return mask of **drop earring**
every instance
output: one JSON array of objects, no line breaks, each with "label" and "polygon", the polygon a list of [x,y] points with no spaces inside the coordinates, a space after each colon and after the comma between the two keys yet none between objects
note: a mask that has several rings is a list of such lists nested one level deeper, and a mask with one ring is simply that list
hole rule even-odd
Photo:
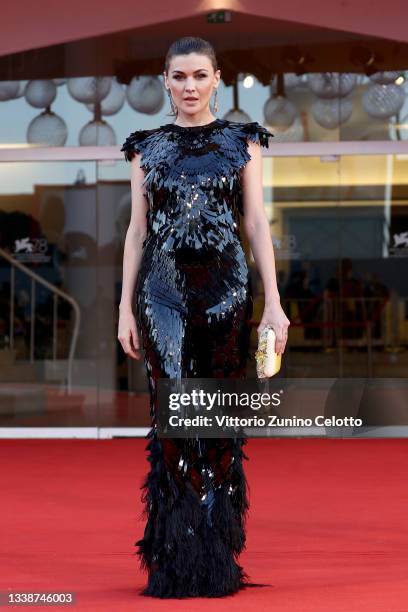
[{"label": "drop earring", "polygon": [[218,112],[218,106],[217,93],[218,91],[216,87],[215,89],[214,97],[213,108],[213,112],[216,113]]},{"label": "drop earring", "polygon": [[174,104],[171,94],[170,89],[167,89],[171,110],[171,112],[167,114],[171,116],[177,116],[177,108]]}]

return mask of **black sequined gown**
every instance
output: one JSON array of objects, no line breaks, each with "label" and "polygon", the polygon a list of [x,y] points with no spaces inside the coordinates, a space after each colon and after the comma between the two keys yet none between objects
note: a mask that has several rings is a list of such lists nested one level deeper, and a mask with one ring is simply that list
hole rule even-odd
[{"label": "black sequined gown", "polygon": [[256,122],[240,123],[217,119],[206,125],[189,127],[167,124],[155,129],[132,132],[122,146],[126,160],[130,161],[136,152],[142,154],[140,163],[145,173],[144,187],[149,206],[147,214],[148,228],[136,285],[136,319],[143,348],[150,392],[152,425],[147,446],[150,469],[142,486],[146,523],[144,537],[135,544],[142,568],[148,571],[148,583],[141,593],[162,598],[203,596],[219,597],[236,591],[247,584],[248,575],[236,561],[245,545],[245,521],[249,506],[247,481],[243,469],[245,439],[171,439],[158,437],[156,427],[156,382],[159,377],[205,377],[210,378],[245,377],[253,303],[249,273],[239,233],[240,216],[243,212],[240,172],[250,158],[247,148],[248,139],[267,147],[271,133]]}]

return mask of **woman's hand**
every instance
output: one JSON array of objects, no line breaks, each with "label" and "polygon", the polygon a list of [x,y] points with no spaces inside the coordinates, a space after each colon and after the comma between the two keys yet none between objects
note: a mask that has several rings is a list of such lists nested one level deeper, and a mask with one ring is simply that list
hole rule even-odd
[{"label": "woman's hand", "polygon": [[140,360],[142,356],[140,352],[140,346],[138,333],[136,325],[136,321],[132,311],[128,309],[124,311],[120,310],[118,329],[118,339],[120,342],[125,353],[135,359]]},{"label": "woman's hand", "polygon": [[265,304],[263,315],[258,327],[257,328],[258,336],[266,325],[270,325],[274,329],[276,336],[275,352],[282,355],[285,350],[288,334],[288,329],[290,322],[286,316],[278,299]]}]

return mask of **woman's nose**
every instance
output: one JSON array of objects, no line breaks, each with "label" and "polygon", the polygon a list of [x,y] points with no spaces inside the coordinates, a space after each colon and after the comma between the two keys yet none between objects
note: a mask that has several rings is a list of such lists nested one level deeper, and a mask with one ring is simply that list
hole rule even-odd
[{"label": "woman's nose", "polygon": [[187,92],[193,92],[195,89],[194,81],[192,80],[187,79],[186,83],[185,88]]}]

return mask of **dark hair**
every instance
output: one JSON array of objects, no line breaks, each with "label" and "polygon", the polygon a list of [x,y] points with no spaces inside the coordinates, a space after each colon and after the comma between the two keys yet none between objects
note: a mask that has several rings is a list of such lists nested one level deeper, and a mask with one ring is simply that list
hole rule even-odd
[{"label": "dark hair", "polygon": [[165,71],[168,73],[170,62],[172,58],[178,55],[183,55],[191,53],[196,53],[206,55],[211,61],[215,73],[218,67],[215,51],[210,42],[201,38],[189,36],[187,37],[182,37],[171,44],[167,52],[165,60]]}]

